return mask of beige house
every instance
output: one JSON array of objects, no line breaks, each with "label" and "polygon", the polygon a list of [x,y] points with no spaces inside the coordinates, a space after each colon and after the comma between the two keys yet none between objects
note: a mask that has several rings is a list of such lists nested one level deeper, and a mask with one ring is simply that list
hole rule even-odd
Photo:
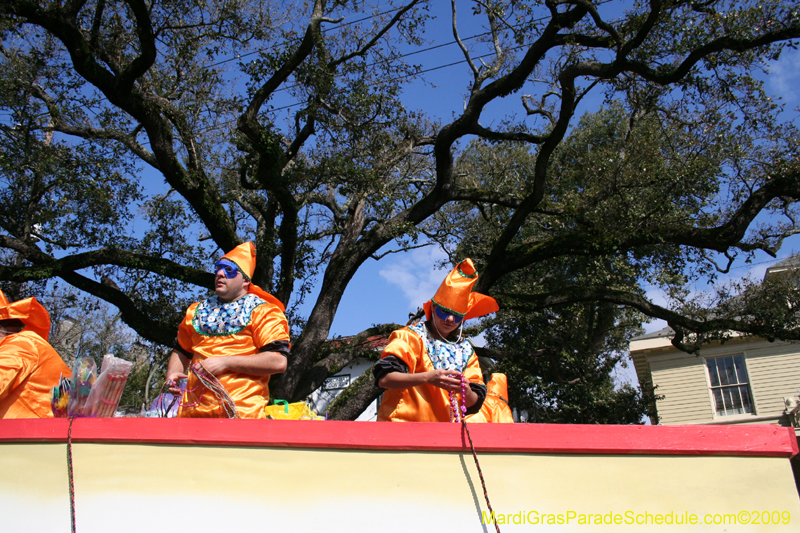
[{"label": "beige house", "polygon": [[684,424],[728,424],[773,423],[784,425],[794,425],[790,417],[795,413],[800,386],[800,343],[770,342],[760,338],[746,337],[734,338],[722,344],[716,343],[703,348],[697,356],[680,351],[671,344],[672,329],[666,328],[660,331],[635,338],[631,341],[630,350],[640,383],[652,382],[658,395],[663,396],[656,404],[660,423],[665,425]]},{"label": "beige house", "polygon": [[[661,398],[655,403],[659,420],[651,419],[652,424],[674,425],[685,424],[773,424],[794,427],[800,445],[800,342],[770,342],[762,338],[739,336],[722,343],[716,342],[703,347],[696,356],[677,349],[670,343],[674,332],[670,327],[631,340],[630,352],[640,384],[651,383],[657,387],[655,391]],[[778,276],[800,268],[800,257],[794,256],[768,269],[764,277]],[[791,459],[797,489],[800,494],[800,454]]]},{"label": "beige house", "polygon": [[[673,329],[665,328],[660,331],[635,338],[630,342],[630,351],[640,384],[650,382],[657,387],[655,393],[663,397],[656,404],[660,423],[665,425],[684,424],[736,424],[769,423],[798,427],[800,415],[800,343],[773,342],[753,337],[735,337],[724,343],[714,343],[702,348],[699,355],[692,355],[679,350],[671,344]],[[766,271],[765,279],[799,268],[800,261],[794,256],[775,265]]]},{"label": "beige house", "polygon": [[[656,387],[658,420],[650,420],[654,424],[672,425],[681,424],[775,424],[794,427],[800,444],[800,342],[770,342],[762,338],[739,336],[722,343],[716,342],[703,347],[698,355],[692,355],[675,348],[671,342],[674,332],[670,327],[659,331],[634,338],[630,344],[630,352],[640,385],[651,383]],[[764,279],[800,268],[800,257],[794,256],[768,268]],[[797,487],[800,493],[800,454],[791,460]]]}]

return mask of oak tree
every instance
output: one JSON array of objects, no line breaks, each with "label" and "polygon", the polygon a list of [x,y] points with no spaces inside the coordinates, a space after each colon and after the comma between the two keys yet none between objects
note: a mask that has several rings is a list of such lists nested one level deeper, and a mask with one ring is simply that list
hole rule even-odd
[{"label": "oak tree", "polygon": [[[275,396],[296,399],[319,384],[332,363],[323,348],[343,293],[359,267],[390,242],[407,249],[419,238],[442,239],[453,232],[439,226],[437,216],[452,205],[477,210],[505,209],[496,231],[488,232],[478,291],[496,294],[504,306],[548,307],[578,302],[629,306],[693,332],[720,326],[653,305],[639,294],[602,286],[565,286],[551,293],[502,294],[494,288],[507,276],[552,260],[633,254],[641,266],[671,255],[707,274],[717,253],[732,257],[761,248],[773,254],[793,231],[799,187],[796,133],[775,119],[776,104],[768,99],[752,72],[800,35],[796,6],[782,1],[649,1],[625,5],[587,0],[479,1],[466,13],[455,8],[446,22],[472,79],[467,88],[453,87],[453,99],[467,89],[463,110],[443,124],[404,103],[403,88],[420,73],[407,54],[423,47],[424,27],[432,28],[423,0],[377,3],[316,0],[303,6],[242,0],[146,1],[73,0],[65,2],[9,0],[0,5],[2,109],[0,169],[0,247],[11,252],[0,268],[0,280],[14,284],[58,278],[117,307],[124,321],[152,343],[171,344],[183,308],[211,288],[210,259],[246,240],[254,240],[258,255],[254,281],[288,304],[295,333],[288,371],[270,384]],[[562,196],[552,196],[570,159],[563,149],[580,102],[595,95],[621,102],[632,126],[681,128],[681,139],[704,137],[703,149],[681,175],[674,160],[664,182],[648,173],[637,179],[636,154],[628,152],[607,163],[593,159],[588,192],[564,184]],[[489,187],[458,164],[462,142],[475,138],[499,146],[524,144],[531,148],[531,168],[515,182]],[[638,209],[619,193],[614,171],[622,164],[638,195],[666,196],[664,210]],[[545,212],[563,229],[528,240],[526,231]],[[309,316],[297,316],[296,307],[314,283],[319,290]],[[517,111],[501,120],[486,120],[499,102],[517,102]],[[716,154],[715,134],[739,137],[730,153]],[[780,220],[750,232],[758,214],[771,210]],[[460,30],[465,19],[484,30],[467,39]],[[681,217],[680,206],[695,201],[702,207]],[[347,396],[361,403],[376,391]],[[681,147],[669,146],[667,160],[678,157]]]}]

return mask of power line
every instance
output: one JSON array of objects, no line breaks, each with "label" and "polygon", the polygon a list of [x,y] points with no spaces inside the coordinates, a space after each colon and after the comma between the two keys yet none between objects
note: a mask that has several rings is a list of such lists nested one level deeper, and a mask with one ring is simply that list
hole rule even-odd
[{"label": "power line", "polygon": [[[339,29],[345,26],[351,25],[368,20],[390,13],[400,10],[402,8],[398,8],[389,10],[356,20],[341,23],[336,26],[323,29],[323,33]],[[267,50],[267,48],[263,48],[242,55],[238,55],[235,57],[223,60],[207,66],[207,68],[211,68],[247,57],[261,52]],[[287,45],[289,41],[285,41],[281,46]]]},{"label": "power line", "polygon": [[[396,81],[458,65],[464,63],[469,59],[465,58],[458,61],[421,70],[413,74],[405,75],[394,78],[389,81]],[[403,59],[411,56],[457,44],[457,39],[399,55],[396,59]],[[329,31],[375,18],[402,9],[398,8],[344,23],[334,28],[329,28],[322,31]],[[211,68],[262,52],[267,48],[263,48],[246,54],[224,60],[207,66],[206,68]],[[488,31],[461,38],[461,42],[468,41],[492,34]],[[303,105],[304,101],[272,109],[272,111],[279,111]],[[480,56],[472,57],[473,61],[495,56],[495,51]],[[532,20],[526,24],[533,24],[547,20],[550,16],[543,16]],[[272,93],[286,91],[301,84],[294,84],[276,90]],[[510,51],[516,51],[526,48],[525,44],[510,49]],[[600,6],[610,2],[611,0],[598,1],[596,6]],[[227,125],[233,123],[236,119],[225,121],[220,125]],[[525,24],[519,24],[509,28],[513,30],[519,28]],[[379,62],[374,62],[367,67],[375,65]]]},{"label": "power line", "polygon": [[[455,39],[446,43],[436,45],[400,55],[398,58],[400,59],[459,43]],[[374,18],[386,14],[397,11],[402,8],[393,9],[375,15],[344,23],[334,28],[326,28],[323,32],[331,31],[347,25],[353,24]],[[263,48],[246,54],[231,58],[210,65],[206,68],[209,68],[250,56],[261,52],[267,50],[267,48]],[[510,27],[511,31],[519,28],[527,24],[542,22],[550,17],[542,16],[524,24],[522,23]],[[492,34],[488,31],[462,38],[462,42]],[[610,2],[612,0],[604,0],[596,3],[597,7],[601,6]],[[283,45],[288,44],[285,41]]]},{"label": "power line", "polygon": [[[458,43],[455,39],[448,42],[420,49],[397,56],[397,59],[403,59],[418,54],[438,49]],[[422,70],[412,76],[416,76],[468,62],[466,58],[458,61]],[[492,34],[488,31],[463,38],[461,38],[461,42],[468,41]],[[272,111],[279,111],[303,105],[303,101],[273,109]],[[526,24],[533,24],[547,20],[550,16],[543,16],[534,19]],[[276,90],[272,93],[282,92],[298,86],[300,84],[294,84]],[[470,59],[482,59],[497,55],[493,52],[472,58]],[[395,81],[410,78],[412,74],[395,78],[389,81]],[[525,44],[510,49],[510,51],[516,51],[526,48]],[[612,0],[604,0],[596,4],[598,7],[610,2]],[[352,24],[375,17],[374,16],[350,22]],[[519,24],[510,28],[513,30],[517,29],[525,25],[525,24]],[[251,55],[262,51],[263,49],[246,54]],[[377,16],[397,10],[390,10],[375,16]],[[368,67],[374,66],[377,62],[368,65]]]},{"label": "power line", "polygon": [[[422,70],[413,75],[416,76],[457,65],[468,62],[466,58],[461,60],[446,64]],[[301,105],[303,105],[303,102],[299,102],[273,109],[272,111],[278,111]],[[472,59],[483,59],[497,55],[493,52],[471,58]],[[411,77],[411,75],[403,75],[388,81],[397,81]],[[511,51],[516,51],[525,47],[523,46],[512,48]],[[294,85],[286,88],[287,89],[298,86]]]}]

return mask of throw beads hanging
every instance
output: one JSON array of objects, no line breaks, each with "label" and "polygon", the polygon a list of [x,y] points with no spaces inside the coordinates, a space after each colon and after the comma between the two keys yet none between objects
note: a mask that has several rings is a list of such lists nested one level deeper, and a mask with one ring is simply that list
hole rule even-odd
[{"label": "throw beads hanging", "polygon": [[449,392],[450,406],[450,414],[451,422],[460,422],[463,429],[466,433],[480,478],[487,505],[492,517],[497,533],[500,533],[500,529],[496,519],[495,519],[491,504],[489,500],[488,493],[483,475],[476,452],[465,417],[467,409],[466,404],[466,399],[467,381],[461,373],[461,388],[460,403],[457,393]]},{"label": "throw beads hanging", "polygon": [[[224,387],[214,375],[206,370],[201,363],[196,363],[189,366],[188,370],[189,374],[194,374],[201,385],[210,392],[216,398],[219,403],[221,408],[228,418],[239,418],[235,403]],[[161,394],[170,388],[177,388],[180,392],[163,412],[162,417],[166,417],[168,412],[171,410],[176,400],[186,392],[194,393],[200,387],[198,386],[191,390],[180,388],[176,382],[172,381],[167,381],[162,387]],[[199,404],[199,399],[193,403],[180,403],[180,407],[192,407]]]},{"label": "throw beads hanging", "polygon": [[206,370],[200,362],[190,366],[189,372],[194,373],[200,383],[214,395],[219,402],[220,406],[228,418],[239,418],[235,403],[230,396],[225,388],[214,375]]},{"label": "throw beads hanging", "polygon": [[[157,413],[160,418],[168,418],[176,403],[181,407],[191,407],[197,405],[198,401],[190,404],[179,402],[185,393],[194,393],[198,388],[198,386],[192,389],[188,389],[186,385],[187,380],[184,378],[178,381],[167,380],[162,386],[157,399],[157,403],[154,402],[157,407]],[[166,399],[168,393],[171,398],[170,402],[167,406]],[[176,394],[171,391],[176,389],[179,392]]]},{"label": "throw beads hanging", "polygon": [[467,383],[463,374],[460,374],[461,387],[460,402],[459,401],[459,394],[452,392],[449,393],[450,407],[450,422],[460,422],[465,418],[467,409],[466,404],[466,391]]}]

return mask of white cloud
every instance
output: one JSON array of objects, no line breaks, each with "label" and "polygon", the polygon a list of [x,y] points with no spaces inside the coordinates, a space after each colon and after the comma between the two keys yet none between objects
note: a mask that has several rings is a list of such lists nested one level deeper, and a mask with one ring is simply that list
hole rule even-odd
[{"label": "white cloud", "polygon": [[447,260],[447,256],[443,250],[436,246],[432,246],[413,250],[404,254],[379,271],[380,276],[390,283],[400,288],[406,298],[409,312],[413,312],[433,296],[449,270],[440,270],[435,267],[437,263]]},{"label": "white cloud", "polygon": [[770,62],[768,68],[769,71],[768,84],[771,90],[784,99],[793,107],[796,105],[796,89],[799,82],[800,84],[800,51],[788,48],[782,52],[780,59],[775,62]]}]

